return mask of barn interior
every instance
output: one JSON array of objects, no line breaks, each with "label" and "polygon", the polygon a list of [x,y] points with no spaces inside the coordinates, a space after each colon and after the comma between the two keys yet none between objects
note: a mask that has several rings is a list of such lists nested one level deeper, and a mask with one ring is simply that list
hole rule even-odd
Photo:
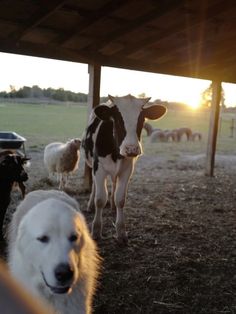
[{"label": "barn interior", "polygon": [[[105,242],[100,250],[104,258],[104,277],[97,297],[95,310],[96,314],[127,313],[198,314],[235,313],[235,270],[236,264],[235,241],[235,208],[231,191],[235,191],[235,183],[229,180],[227,172],[222,169],[221,178],[226,178],[225,183],[217,178],[213,181],[217,137],[218,131],[220,107],[221,82],[236,83],[236,0],[103,0],[2,0],[0,4],[0,51],[2,52],[77,62],[87,64],[90,73],[88,106],[91,108],[99,104],[100,91],[101,69],[105,66],[211,80],[213,88],[205,171],[208,177],[198,176],[191,185],[178,177],[173,183],[171,169],[168,174],[162,173],[160,188],[156,196],[156,178],[162,170],[150,168],[153,175],[150,179],[151,191],[142,186],[142,194],[137,188],[148,170],[141,164],[139,178],[134,180],[134,188],[131,193],[138,191],[136,199],[128,202],[132,215],[128,223],[133,227],[133,232],[130,236],[131,244],[128,248],[117,250],[113,240]],[[147,207],[148,216],[143,209],[142,202]],[[85,198],[82,194],[82,205],[85,205]],[[205,194],[206,186],[210,187],[209,191]],[[114,308],[110,300],[113,295]],[[143,225],[139,227],[141,220]],[[128,289],[132,283],[132,289]]]}]

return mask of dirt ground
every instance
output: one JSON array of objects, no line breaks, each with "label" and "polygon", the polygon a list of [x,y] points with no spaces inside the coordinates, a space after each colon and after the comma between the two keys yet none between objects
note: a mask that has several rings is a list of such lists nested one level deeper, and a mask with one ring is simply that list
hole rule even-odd
[{"label": "dirt ground", "polygon": [[[129,239],[128,247],[119,247],[114,238],[114,215],[108,207],[104,211],[104,239],[98,243],[99,250],[103,260],[103,265],[98,288],[94,302],[94,314],[135,314],[141,313],[146,314],[157,313],[162,314],[173,313],[177,314],[212,313],[236,313],[236,161],[236,156],[230,155],[221,155],[216,158],[215,178],[211,178],[204,175],[205,158],[203,154],[193,156],[185,154],[173,158],[151,154],[140,157],[136,165],[135,172],[130,182],[126,208],[126,223]],[[57,184],[48,180],[47,175],[42,163],[43,155],[42,151],[30,151],[31,165],[28,171],[30,178],[27,184],[27,190],[58,188]],[[90,225],[94,215],[85,212],[89,194],[84,192],[82,186],[82,177],[83,171],[81,167],[79,171],[70,181],[67,192],[78,200]],[[19,194],[16,190],[13,194],[13,198],[9,211],[13,211],[20,198]]]}]

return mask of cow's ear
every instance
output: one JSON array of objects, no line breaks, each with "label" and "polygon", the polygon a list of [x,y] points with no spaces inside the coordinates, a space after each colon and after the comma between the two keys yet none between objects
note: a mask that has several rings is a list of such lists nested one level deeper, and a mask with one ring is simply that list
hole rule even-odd
[{"label": "cow's ear", "polygon": [[152,105],[152,106],[144,108],[143,109],[143,113],[145,117],[146,118],[151,120],[155,120],[161,117],[165,114],[167,110],[165,106],[159,105]]},{"label": "cow's ear", "polygon": [[96,107],[95,107],[94,111],[97,117],[101,120],[109,120],[111,118],[112,114],[112,108],[109,107],[105,105],[100,105]]}]

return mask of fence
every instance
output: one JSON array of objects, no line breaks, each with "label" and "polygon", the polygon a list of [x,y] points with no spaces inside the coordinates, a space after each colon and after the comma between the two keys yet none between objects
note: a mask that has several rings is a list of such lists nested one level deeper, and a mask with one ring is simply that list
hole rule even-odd
[{"label": "fence", "polygon": [[221,135],[227,136],[231,138],[232,138],[236,137],[236,116],[232,117],[226,116],[220,116],[219,127],[219,136],[223,136]]}]

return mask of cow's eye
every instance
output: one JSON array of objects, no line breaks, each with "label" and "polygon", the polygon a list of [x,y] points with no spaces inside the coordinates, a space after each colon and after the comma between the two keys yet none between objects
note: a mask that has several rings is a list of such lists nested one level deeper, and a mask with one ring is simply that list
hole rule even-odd
[{"label": "cow's eye", "polygon": [[48,243],[49,241],[49,237],[47,235],[43,235],[39,237],[37,237],[37,240],[43,243]]},{"label": "cow's eye", "polygon": [[78,235],[76,234],[71,234],[69,237],[69,241],[72,242],[76,242],[78,238]]}]

